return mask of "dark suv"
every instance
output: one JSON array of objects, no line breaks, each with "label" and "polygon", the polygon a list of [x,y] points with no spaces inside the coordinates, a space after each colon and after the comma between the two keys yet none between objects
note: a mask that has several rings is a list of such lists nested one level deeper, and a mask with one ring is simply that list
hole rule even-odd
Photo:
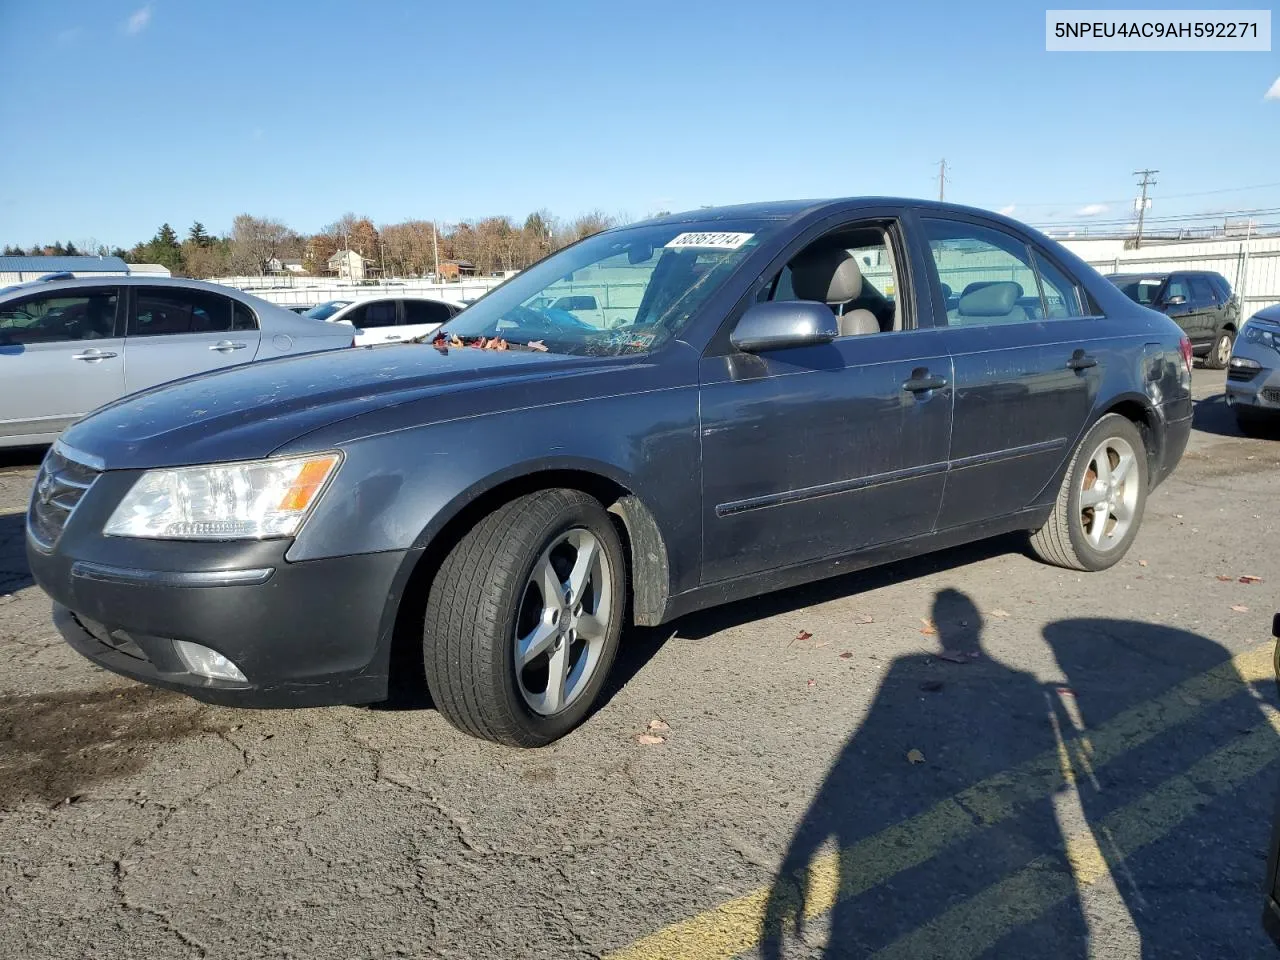
[{"label": "dark suv", "polygon": [[1107,277],[1133,301],[1165,314],[1176,322],[1185,332],[1192,343],[1194,355],[1202,357],[1207,368],[1222,369],[1226,367],[1240,323],[1239,303],[1226,279],[1218,273],[1209,271],[1178,271],[1169,273],[1114,274]]}]

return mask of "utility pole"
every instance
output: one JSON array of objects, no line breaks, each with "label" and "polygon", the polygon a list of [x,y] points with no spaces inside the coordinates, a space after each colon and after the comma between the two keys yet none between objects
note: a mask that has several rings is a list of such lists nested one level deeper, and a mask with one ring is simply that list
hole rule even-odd
[{"label": "utility pole", "polygon": [[438,230],[435,220],[432,221],[433,239],[434,280],[436,284],[440,284],[441,280],[439,262],[438,239]]},{"label": "utility pole", "polygon": [[939,161],[940,166],[938,179],[939,181],[939,201],[945,201],[946,161],[944,158]]},{"label": "utility pole", "polygon": [[1148,187],[1158,183],[1152,177],[1158,170],[1145,169],[1132,172],[1134,176],[1143,176],[1140,183],[1141,191],[1141,198],[1137,201],[1138,209],[1138,220],[1136,241],[1135,246],[1140,248],[1142,240],[1145,212],[1148,204],[1147,193]]}]

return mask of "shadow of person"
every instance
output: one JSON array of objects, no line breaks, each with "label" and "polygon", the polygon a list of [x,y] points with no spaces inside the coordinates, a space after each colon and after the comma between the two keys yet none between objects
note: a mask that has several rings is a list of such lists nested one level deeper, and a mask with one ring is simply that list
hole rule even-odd
[{"label": "shadow of person", "polygon": [[[1274,702],[1276,693],[1270,674],[1270,645],[1251,648],[1235,661],[1223,646],[1199,634],[1157,624],[1101,618],[1058,621],[1043,632],[1069,685],[1051,697],[1071,758],[1080,805],[1103,862],[1136,929],[1144,958],[1275,956],[1258,920],[1268,841],[1276,795],[1275,759],[1280,758],[1280,740],[1264,715],[1263,700]],[[1109,751],[1094,733],[1117,716],[1136,707],[1153,718],[1147,723],[1127,722],[1123,748],[1110,747],[1109,762],[1099,764],[1096,754]],[[1241,675],[1240,663],[1250,664],[1249,677]]]},{"label": "shadow of person", "polygon": [[[762,929],[761,956],[773,960],[786,956],[864,957],[892,944],[895,956],[949,956],[951,931],[929,926],[943,911],[986,890],[1033,861],[1067,870],[1049,787],[994,817],[970,786],[1055,749],[1040,680],[985,656],[981,644],[983,619],[970,597],[949,588],[935,595],[932,615],[941,651],[900,656],[889,665],[865,719],[847,740],[796,829],[768,895]],[[1077,900],[1069,900],[1012,933],[999,931],[981,948],[1002,956],[1085,956],[1088,934]],[[970,944],[982,940],[984,916],[973,916],[968,933]]]}]

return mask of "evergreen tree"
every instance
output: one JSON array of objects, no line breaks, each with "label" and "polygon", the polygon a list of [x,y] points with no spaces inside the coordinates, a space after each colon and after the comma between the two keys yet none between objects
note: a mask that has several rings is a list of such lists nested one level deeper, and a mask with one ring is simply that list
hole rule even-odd
[{"label": "evergreen tree", "polygon": [[65,255],[70,256],[79,256],[80,252],[76,247],[73,242],[69,241],[65,247]]},{"label": "evergreen tree", "polygon": [[201,222],[195,221],[189,230],[188,239],[194,244],[199,247],[205,247],[209,246],[211,239]]}]

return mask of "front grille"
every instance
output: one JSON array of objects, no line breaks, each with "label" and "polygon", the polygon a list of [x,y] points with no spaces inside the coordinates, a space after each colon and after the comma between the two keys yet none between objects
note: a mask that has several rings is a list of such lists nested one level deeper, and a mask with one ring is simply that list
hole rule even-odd
[{"label": "front grille", "polygon": [[1266,387],[1261,392],[1263,399],[1271,403],[1280,404],[1280,388]]},{"label": "front grille", "polygon": [[67,448],[55,445],[48,453],[37,476],[28,513],[28,529],[30,537],[37,547],[47,551],[53,548],[61,534],[72,512],[99,475],[99,471],[77,460]]}]

